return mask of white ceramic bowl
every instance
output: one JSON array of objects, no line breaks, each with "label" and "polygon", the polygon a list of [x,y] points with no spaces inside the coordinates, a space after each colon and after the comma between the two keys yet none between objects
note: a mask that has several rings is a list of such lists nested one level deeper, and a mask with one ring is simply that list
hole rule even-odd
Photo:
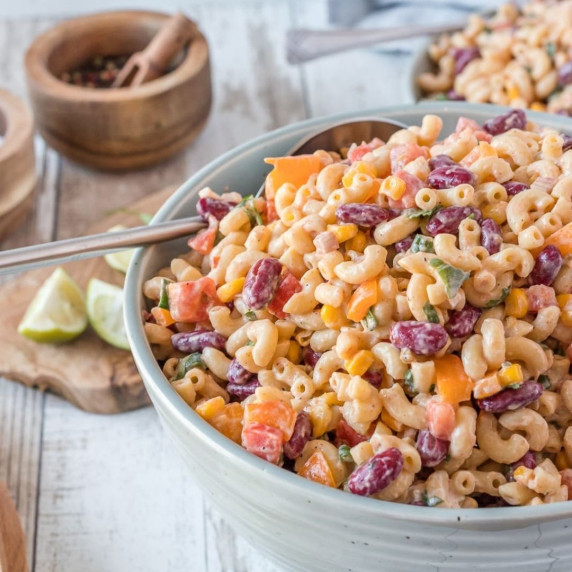
[{"label": "white ceramic bowl", "polygon": [[[231,524],[254,545],[288,570],[318,572],[383,570],[387,571],[484,569],[522,572],[548,570],[562,572],[572,570],[572,502],[541,506],[485,509],[440,509],[405,505],[364,498],[316,484],[253,456],[208,425],[183,402],[164,377],[151,352],[144,335],[141,318],[143,282],[178,253],[186,250],[185,240],[137,250],[126,280],[126,320],[129,339],[136,362],[150,396],[166,430],[188,464],[192,476]],[[163,206],[152,222],[157,222],[194,214],[197,191],[207,185],[216,190],[227,187],[247,195],[257,190],[266,171],[262,158],[282,154],[301,137],[332,122],[353,117],[356,113],[312,120],[282,128],[232,150],[201,170],[181,187]],[[389,117],[411,124],[418,124],[425,113],[437,113],[444,119],[445,131],[451,131],[461,113],[480,122],[506,110],[489,105],[481,106],[438,102],[376,110],[367,114]],[[572,121],[554,116],[528,112],[534,121],[572,133]]]}]

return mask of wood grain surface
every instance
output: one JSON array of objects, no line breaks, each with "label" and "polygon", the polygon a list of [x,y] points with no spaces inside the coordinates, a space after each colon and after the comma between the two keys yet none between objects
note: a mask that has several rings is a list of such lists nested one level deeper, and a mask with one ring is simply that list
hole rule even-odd
[{"label": "wood grain surface", "polygon": [[13,503],[5,483],[0,482],[0,572],[27,572],[28,568],[26,554],[26,545],[23,530],[20,521],[19,516]]},{"label": "wood grain surface", "polygon": [[[27,385],[59,394],[78,407],[92,413],[122,413],[149,404],[149,400],[130,353],[113,347],[105,342],[90,328],[75,340],[65,344],[40,344],[18,335],[17,328],[31,300],[39,288],[53,271],[53,267],[47,267],[25,273],[0,287],[0,296],[6,309],[0,325],[0,344],[4,356],[0,363],[0,375],[19,381]],[[124,277],[122,273],[113,269],[101,257],[66,264],[62,266],[84,291],[90,279],[95,277],[122,287]],[[116,225],[135,226],[141,223],[137,217],[126,212],[118,212],[106,217],[88,229],[88,234],[102,232]],[[153,214],[173,191],[175,187],[169,187],[128,206],[130,211]]]},{"label": "wood grain surface", "polygon": [[[172,447],[151,406],[120,415],[104,416],[87,414],[51,393],[42,393],[0,378],[0,480],[6,481],[23,522],[30,565],[35,572],[125,572],[279,572],[279,568],[243,539],[207,501]],[[185,12],[202,27],[210,43],[213,74],[214,108],[204,131],[186,152],[152,169],[128,174],[112,175],[83,169],[64,160],[44,145],[39,149],[40,183],[31,213],[11,236],[0,244],[1,249],[77,235],[102,217],[105,211],[132,202],[166,186],[176,184],[225,151],[249,139],[283,125],[310,117],[401,103],[402,76],[411,56],[402,52],[363,50],[348,52],[297,67],[286,64],[283,49],[286,30],[291,27],[321,28],[328,25],[327,0],[186,0]],[[26,17],[0,20],[0,85],[24,97],[26,85],[21,61],[26,47],[37,34],[54,24],[55,18]]]}]

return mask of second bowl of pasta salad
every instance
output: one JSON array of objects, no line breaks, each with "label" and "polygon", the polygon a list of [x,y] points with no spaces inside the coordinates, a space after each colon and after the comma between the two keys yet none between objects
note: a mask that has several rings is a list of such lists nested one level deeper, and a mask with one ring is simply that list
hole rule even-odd
[{"label": "second bowl of pasta salad", "polygon": [[466,27],[457,33],[440,35],[425,46],[415,59],[410,72],[410,88],[416,99],[424,98],[504,105],[572,116],[572,0],[531,0],[519,8],[514,2],[502,5],[490,19],[476,14],[470,16]]},{"label": "second bowl of pasta salad", "polygon": [[[487,543],[499,527],[510,537],[514,527],[556,519],[551,546],[561,547],[572,515],[572,382],[572,139],[569,126],[530,117],[523,111],[482,107],[425,105],[385,113],[410,125],[387,140],[357,141],[342,149],[323,149],[310,155],[284,156],[279,152],[320,122],[290,129],[241,149],[200,173],[163,208],[158,220],[196,211],[209,226],[183,244],[162,245],[140,252],[128,276],[127,323],[136,360],[159,414],[201,483],[245,533],[287,564],[301,566],[315,551],[314,529],[299,531],[299,518],[312,518],[348,551],[319,558],[315,570],[357,558],[373,562],[383,552],[401,566],[439,558],[438,539],[454,530],[458,536],[453,554],[469,565],[479,555],[470,551],[471,533],[461,523],[488,531]],[[432,536],[436,545],[407,556],[401,553],[406,531]],[[254,196],[265,160],[270,166],[263,196]],[[299,547],[296,557],[275,539],[277,531]],[[271,511],[280,511],[281,519],[273,523]],[[506,549],[496,544],[497,557]]]}]

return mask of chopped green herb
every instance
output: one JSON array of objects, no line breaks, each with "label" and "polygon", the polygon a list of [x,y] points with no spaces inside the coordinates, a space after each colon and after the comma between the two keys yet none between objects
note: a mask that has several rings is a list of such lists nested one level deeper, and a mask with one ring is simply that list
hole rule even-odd
[{"label": "chopped green herb", "polygon": [[169,310],[169,303],[167,287],[172,281],[166,278],[162,278],[161,281],[160,294],[159,298],[158,307],[164,309]]},{"label": "chopped green herb", "polygon": [[524,66],[524,68],[529,75],[532,74],[533,68],[530,66]]},{"label": "chopped green herb", "polygon": [[367,313],[365,317],[362,321],[365,330],[372,331],[378,326],[378,321],[370,308]]},{"label": "chopped green herb", "polygon": [[419,218],[424,217],[429,217],[433,216],[436,212],[442,208],[439,204],[433,208],[428,210],[414,209],[406,209],[406,216],[411,219]]},{"label": "chopped green herb", "polygon": [[475,217],[474,213],[472,213],[466,218],[473,220],[475,219]]},{"label": "chopped green herb", "polygon": [[257,319],[256,313],[254,311],[250,310],[244,314],[246,318],[250,321],[253,321]]},{"label": "chopped green herb", "polygon": [[449,454],[447,454],[444,460],[444,462],[449,462],[451,459],[451,455]]},{"label": "chopped green herb", "polygon": [[433,238],[421,234],[417,234],[414,238],[413,242],[411,246],[411,252],[414,253],[418,252],[435,253],[433,242]]},{"label": "chopped green herb", "polygon": [[469,279],[470,273],[445,263],[442,259],[434,258],[429,261],[431,267],[434,267],[445,286],[446,293],[449,299],[453,298],[458,292],[465,280]]},{"label": "chopped green herb", "polygon": [[551,381],[548,375],[544,374],[541,374],[538,378],[538,382],[542,385],[544,389],[550,389],[551,385]]},{"label": "chopped green herb", "polygon": [[244,197],[243,198],[236,206],[235,208],[239,208],[247,205],[248,202],[254,199],[254,195],[251,194]]},{"label": "chopped green herb", "polygon": [[491,300],[484,306],[485,310],[493,307],[504,302],[510,292],[511,288],[512,287],[508,286],[507,287],[503,289],[500,298]]},{"label": "chopped green herb", "polygon": [[197,367],[204,370],[206,366],[202,360],[201,353],[195,352],[179,360],[175,373],[175,375],[172,381],[181,380],[186,374],[186,373],[192,369]]},{"label": "chopped green herb", "polygon": [[339,457],[342,462],[354,462],[354,460],[350,452],[350,448],[347,444],[343,444],[339,447],[338,451]]},{"label": "chopped green herb", "polygon": [[109,215],[121,213],[130,215],[138,217],[144,224],[149,224],[153,217],[153,215],[133,210],[126,208],[119,208],[117,209],[113,209],[105,212],[106,215]]},{"label": "chopped green herb", "polygon": [[505,386],[505,388],[512,389],[517,389],[523,384],[520,382],[516,382],[518,383],[513,383]]},{"label": "chopped green herb", "polygon": [[423,308],[427,321],[433,323],[439,323],[439,318],[435,308],[428,300],[424,305]]},{"label": "chopped green herb", "polygon": [[487,26],[485,26],[482,31],[482,32],[487,34],[491,34],[492,32],[493,31],[491,27]]},{"label": "chopped green herb", "polygon": [[446,101],[449,99],[445,93],[439,93],[435,95],[434,99],[438,101]]},{"label": "chopped green herb", "polygon": [[246,346],[254,346],[255,344],[255,342],[253,341],[248,341],[246,344]]},{"label": "chopped green herb", "polygon": [[263,221],[259,212],[254,205],[254,195],[248,195],[241,200],[235,208],[243,208],[248,216],[252,227],[259,225],[264,225]]},{"label": "chopped green herb", "polygon": [[433,507],[443,502],[444,501],[440,497],[434,496],[429,497],[426,490],[423,494],[422,496],[422,500],[425,505],[431,507]]},{"label": "chopped green herb", "polygon": [[546,44],[546,51],[551,59],[553,59],[555,55],[556,49],[554,42],[550,42]]},{"label": "chopped green herb", "polygon": [[405,375],[404,382],[406,386],[411,392],[415,392],[413,373],[411,369],[408,369]]},{"label": "chopped green herb", "polygon": [[549,94],[547,98],[548,102],[550,102],[561,94],[563,90],[561,87],[557,87],[554,91]]}]

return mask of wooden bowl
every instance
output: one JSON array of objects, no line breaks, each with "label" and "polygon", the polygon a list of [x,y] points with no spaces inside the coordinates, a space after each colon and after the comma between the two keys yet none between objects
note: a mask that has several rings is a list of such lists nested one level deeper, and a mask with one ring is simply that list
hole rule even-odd
[{"label": "wooden bowl", "polygon": [[175,69],[157,79],[134,88],[106,89],[87,88],[68,84],[58,79],[62,73],[76,69],[97,55],[126,55],[142,50],[170,15],[146,11],[118,11],[98,14],[68,20],[52,28],[37,38],[28,49],[25,60],[28,89],[38,129],[50,146],[71,159],[90,166],[111,170],[133,169],[156,163],[176,153],[196,139],[206,123],[212,100],[208,44],[199,30]]},{"label": "wooden bowl", "polygon": [[32,114],[24,103],[10,92],[0,89],[0,134],[4,139],[0,146],[0,238],[16,226],[27,212],[32,203],[34,189],[37,180],[33,138],[34,130]]}]

